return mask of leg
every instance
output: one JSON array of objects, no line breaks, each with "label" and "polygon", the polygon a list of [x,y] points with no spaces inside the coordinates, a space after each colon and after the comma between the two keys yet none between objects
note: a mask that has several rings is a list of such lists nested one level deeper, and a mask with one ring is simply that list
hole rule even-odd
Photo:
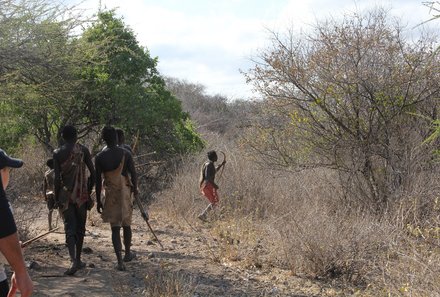
[{"label": "leg", "polygon": [[77,270],[76,263],[75,258],[76,260],[76,242],[77,240],[76,235],[77,225],[75,205],[69,203],[68,208],[63,213],[64,226],[66,237],[66,243],[68,248],[69,254],[71,261],[71,266],[65,273],[65,275],[71,275],[75,274]]},{"label": "leg", "polygon": [[120,226],[113,226],[111,227],[112,233],[112,241],[114,249],[117,259],[117,266],[116,268],[121,271],[125,271],[125,265],[123,264],[122,257],[122,246],[120,234]]},{"label": "leg", "polygon": [[215,208],[219,200],[218,196],[217,191],[211,183],[206,183],[202,189],[202,194],[208,199],[210,203],[198,217],[200,219],[203,221],[207,221],[207,213]]},{"label": "leg", "polygon": [[53,194],[49,194],[51,195],[48,195],[47,200],[48,216],[48,220],[49,230],[53,229],[52,228],[52,215],[55,205],[55,199]]},{"label": "leg", "polygon": [[132,233],[131,226],[123,226],[123,234],[125,251],[125,255],[123,260],[124,262],[128,262],[132,261],[135,257],[135,255],[131,250]]},{"label": "leg", "polygon": [[76,212],[77,216],[78,225],[76,239],[77,237],[76,246],[76,265],[78,269],[81,269],[85,267],[85,263],[82,262],[81,259],[82,250],[85,233],[85,228],[87,216],[87,210],[85,202],[81,207],[77,208]]},{"label": "leg", "polygon": [[207,221],[207,213],[213,209],[213,205],[210,203],[203,211],[198,217],[199,219],[203,221]]},{"label": "leg", "polygon": [[48,213],[48,222],[49,230],[53,229],[52,228],[52,217],[53,209],[50,209]]}]

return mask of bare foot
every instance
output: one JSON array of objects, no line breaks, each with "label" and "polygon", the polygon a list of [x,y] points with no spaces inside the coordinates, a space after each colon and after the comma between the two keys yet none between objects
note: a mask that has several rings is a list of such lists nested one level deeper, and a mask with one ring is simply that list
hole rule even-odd
[{"label": "bare foot", "polygon": [[76,264],[74,263],[72,263],[71,267],[64,272],[64,275],[71,276],[72,276],[76,273],[78,269]]},{"label": "bare foot", "polygon": [[118,263],[115,267],[116,270],[122,271],[126,271],[126,269],[125,265],[121,262],[122,263]]},{"label": "bare foot", "polygon": [[85,263],[81,261],[79,261],[76,265],[77,269],[80,270],[85,268],[86,267],[86,263]]},{"label": "bare foot", "polygon": [[136,258],[136,254],[135,253],[131,251],[131,252],[125,254],[124,258],[123,259],[124,262],[129,262]]}]

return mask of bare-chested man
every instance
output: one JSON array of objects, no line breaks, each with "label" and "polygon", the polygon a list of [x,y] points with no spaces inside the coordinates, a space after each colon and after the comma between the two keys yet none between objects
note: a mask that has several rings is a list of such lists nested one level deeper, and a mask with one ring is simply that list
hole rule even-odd
[{"label": "bare-chested man", "polygon": [[[54,184],[55,196],[55,200],[59,208],[63,218],[66,237],[66,242],[71,260],[71,267],[64,273],[67,275],[73,275],[77,270],[85,267],[85,265],[81,260],[81,255],[85,231],[87,212],[87,201],[89,200],[95,179],[95,171],[89,150],[84,146],[77,142],[77,131],[75,127],[69,125],[62,128],[61,135],[66,143],[54,151],[53,157],[53,161],[55,176]],[[87,183],[86,166],[90,173],[90,183]]]},{"label": "bare-chested man", "polygon": [[[130,152],[118,146],[117,133],[113,127],[108,126],[103,128],[102,133],[102,138],[106,143],[107,147],[102,150],[95,158],[95,164],[97,176],[96,183],[97,210],[101,215],[104,222],[110,223],[112,234],[112,241],[117,260],[117,269],[122,271],[126,269],[123,262],[129,262],[135,257],[134,253],[130,251],[132,235],[131,226],[133,206],[132,193],[137,196],[137,176],[132,156]],[[121,226],[123,229],[123,233],[125,252],[124,258],[122,258],[122,245],[120,233]],[[101,201],[102,176],[104,181],[105,198]]]},{"label": "bare-chested man", "polygon": [[204,163],[201,170],[200,181],[200,190],[203,195],[209,200],[209,204],[198,217],[200,220],[205,221],[207,220],[207,213],[215,208],[219,202],[219,197],[217,191],[219,187],[215,182],[215,176],[219,169],[226,164],[225,160],[219,165],[216,168],[215,163],[218,159],[217,153],[214,151],[210,151],[207,153],[208,161]]}]

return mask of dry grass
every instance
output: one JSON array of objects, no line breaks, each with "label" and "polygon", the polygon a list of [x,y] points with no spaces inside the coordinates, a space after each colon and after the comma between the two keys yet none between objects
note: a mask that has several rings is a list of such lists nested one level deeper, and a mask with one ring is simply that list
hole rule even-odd
[{"label": "dry grass", "polygon": [[[440,187],[436,186],[437,174],[430,172],[413,175],[411,186],[395,194],[394,203],[390,203],[386,212],[380,215],[363,212],[353,206],[357,197],[344,197],[335,174],[328,170],[314,170],[297,173],[260,170],[247,160],[242,150],[231,143],[223,143],[214,148],[227,154],[227,164],[222,177],[217,176],[220,192],[221,206],[212,217],[211,232],[218,240],[215,253],[223,261],[233,261],[250,269],[274,266],[290,269],[296,275],[327,280],[337,279],[346,282],[346,286],[358,286],[356,296],[440,296]],[[159,203],[178,224],[196,225],[197,216],[208,203],[199,193],[198,182],[200,166],[206,160],[205,151],[197,155],[186,158],[170,173],[174,178],[170,188],[157,195]],[[13,204],[22,237],[29,236],[34,217],[46,208],[43,200],[39,198],[46,157],[42,151],[34,148],[19,156],[25,160],[25,167],[12,172],[11,187],[7,190]],[[146,296],[191,296],[195,286],[193,280],[182,274],[161,270],[158,275],[146,277]],[[102,224],[99,215],[93,210],[89,217],[91,222],[96,225]],[[215,142],[216,138],[211,135],[207,138]]]},{"label": "dry grass", "polygon": [[[273,265],[290,269],[296,275],[326,280],[337,279],[345,282],[347,286],[358,286],[357,296],[440,296],[439,273],[440,245],[438,211],[440,203],[435,185],[429,183],[432,177],[413,177],[418,182],[404,194],[396,192],[396,204],[390,204],[387,212],[379,215],[355,209],[357,197],[344,197],[337,177],[331,170],[312,170],[299,173],[261,171],[245,158],[245,154],[237,146],[223,144],[216,149],[226,151],[228,162],[222,177],[217,176],[220,192],[221,206],[211,225],[213,233],[219,240],[217,253],[226,261],[235,261],[249,267],[255,266],[266,267]],[[200,194],[197,186],[200,167],[206,158],[204,153],[183,160],[183,166],[176,170],[174,181],[170,189],[162,193],[160,202],[179,223],[195,224],[196,215],[208,204]],[[410,229],[421,234],[417,237],[409,231],[408,226],[423,226],[424,230]],[[426,243],[426,235],[430,233],[430,244]],[[257,246],[263,247],[259,252],[255,252]]]},{"label": "dry grass", "polygon": [[185,274],[173,271],[169,271],[162,269],[158,270],[146,275],[145,278],[145,289],[142,296],[153,297],[190,297],[194,296],[196,285],[195,280],[190,276],[185,275]]},{"label": "dry grass", "polygon": [[[18,154],[13,156],[20,158],[25,162],[22,168],[12,170],[9,185],[6,190],[7,196],[12,206],[20,238],[23,242],[42,230],[35,230],[35,221],[41,218],[41,212],[47,212],[47,210],[42,193],[42,185],[44,173],[47,169],[45,164],[47,157],[42,149],[29,145]],[[56,214],[52,215],[55,219]]]}]

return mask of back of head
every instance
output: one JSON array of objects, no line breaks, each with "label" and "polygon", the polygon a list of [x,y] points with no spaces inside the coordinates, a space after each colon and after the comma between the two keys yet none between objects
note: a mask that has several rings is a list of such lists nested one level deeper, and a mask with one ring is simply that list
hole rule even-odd
[{"label": "back of head", "polygon": [[53,169],[54,168],[53,163],[53,159],[51,158],[46,161],[46,165],[51,169]]},{"label": "back of head", "polygon": [[216,152],[213,150],[212,150],[208,152],[207,155],[209,160],[214,162],[217,161],[218,158]]},{"label": "back of head", "polygon": [[125,142],[125,138],[124,131],[120,128],[119,128],[114,129],[116,130],[118,141],[119,144],[123,144]]},{"label": "back of head", "polygon": [[102,138],[106,143],[108,145],[112,145],[117,144],[117,133],[114,127],[110,126],[105,126],[102,130],[101,134]]},{"label": "back of head", "polygon": [[65,126],[64,126],[61,132],[61,135],[63,139],[67,142],[75,142],[77,139],[77,131],[75,127],[71,125],[67,125]]}]

